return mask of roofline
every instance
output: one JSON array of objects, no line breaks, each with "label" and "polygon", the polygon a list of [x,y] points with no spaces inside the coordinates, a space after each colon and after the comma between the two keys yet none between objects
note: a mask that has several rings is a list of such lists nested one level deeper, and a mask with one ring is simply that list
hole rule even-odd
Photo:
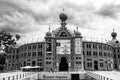
[{"label": "roofline", "polygon": [[30,45],[35,44],[44,43],[46,42],[32,42],[34,43],[30,43],[24,44],[20,46],[19,47],[19,48],[26,45]]},{"label": "roofline", "polygon": [[113,47],[112,45],[105,43],[101,42],[89,41],[83,41],[83,43],[95,43],[107,45]]}]

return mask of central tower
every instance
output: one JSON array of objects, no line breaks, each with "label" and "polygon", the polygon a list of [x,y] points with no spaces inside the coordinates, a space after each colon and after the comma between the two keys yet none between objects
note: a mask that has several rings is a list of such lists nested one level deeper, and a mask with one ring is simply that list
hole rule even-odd
[{"label": "central tower", "polygon": [[[82,65],[83,63],[82,58],[83,60],[82,55],[82,37],[80,32],[76,31],[72,31],[67,29],[66,25],[67,25],[66,21],[68,17],[67,16],[65,13],[61,13],[59,16],[59,17],[61,21],[61,27],[60,27],[55,30],[51,32],[50,31],[45,34],[47,34],[45,38],[46,42],[46,46],[48,45],[49,45],[50,51],[48,51],[47,47],[46,47],[45,62],[45,70],[47,71],[51,70],[56,71],[73,71],[82,69]],[[47,56],[48,54],[52,54],[48,56]],[[80,59],[77,59],[78,58]],[[48,64],[49,63],[51,64]]]}]

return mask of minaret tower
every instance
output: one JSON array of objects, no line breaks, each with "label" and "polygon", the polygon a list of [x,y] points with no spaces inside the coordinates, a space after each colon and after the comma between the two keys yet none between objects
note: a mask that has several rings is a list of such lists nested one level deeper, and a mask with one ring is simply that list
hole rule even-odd
[{"label": "minaret tower", "polygon": [[[84,70],[84,64],[83,53],[82,42],[82,38],[81,34],[78,30],[78,25],[76,28],[76,31],[74,31],[74,60],[75,58],[74,62],[75,60],[74,64],[75,62],[74,66],[74,70],[80,71],[78,70]],[[79,61],[78,59],[79,57]],[[76,63],[77,61],[77,65]],[[79,64],[79,65],[78,66],[78,64]]]},{"label": "minaret tower", "polygon": [[[52,33],[50,29],[50,25],[49,27],[49,31],[47,33],[46,31],[45,42],[45,48],[44,61],[44,71],[48,71],[53,70],[53,44],[52,46],[53,42],[53,38]],[[49,57],[51,60],[48,60]]]}]

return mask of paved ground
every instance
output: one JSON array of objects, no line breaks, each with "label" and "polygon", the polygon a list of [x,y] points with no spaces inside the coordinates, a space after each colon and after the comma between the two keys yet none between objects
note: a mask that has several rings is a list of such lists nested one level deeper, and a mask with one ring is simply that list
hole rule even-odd
[{"label": "paved ground", "polygon": [[[107,77],[108,77],[115,80],[120,80],[120,71],[92,71],[92,73],[93,73]],[[2,78],[5,77],[3,78],[10,76],[21,74],[26,72],[19,71],[15,71],[17,72],[12,72],[0,73],[0,78]],[[81,71],[79,72],[54,72],[54,74],[56,74],[59,73],[57,74],[64,73],[62,74],[67,73],[85,73],[85,71]],[[41,74],[49,74],[53,72],[51,72],[41,72]]]},{"label": "paved ground", "polygon": [[[14,74],[14,76],[17,75],[22,74],[27,72],[17,71],[13,71],[15,72],[10,72],[0,73],[0,79],[1,80],[1,78],[7,78],[11,76],[11,78]],[[44,74],[52,75],[50,74],[54,75],[53,74],[59,75],[63,75],[67,74],[76,73],[82,74],[86,72],[84,71],[76,71],[78,72],[72,71],[74,72],[40,72],[41,75]]]},{"label": "paved ground", "polygon": [[120,71],[93,71],[93,73],[99,74],[99,75],[110,78],[114,80],[120,80]]},{"label": "paved ground", "polygon": [[10,72],[0,73],[0,78],[3,78],[14,75],[17,75],[24,72],[18,71],[16,72]]}]

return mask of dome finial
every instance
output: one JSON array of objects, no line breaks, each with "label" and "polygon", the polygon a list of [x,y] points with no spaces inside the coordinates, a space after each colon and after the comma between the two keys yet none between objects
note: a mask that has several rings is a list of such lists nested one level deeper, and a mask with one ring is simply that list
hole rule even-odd
[{"label": "dome finial", "polygon": [[113,29],[113,33],[115,31],[114,27]]},{"label": "dome finial", "polygon": [[78,31],[78,25],[76,28],[76,31]]},{"label": "dome finial", "polygon": [[46,36],[50,36],[48,37],[52,36],[52,33],[50,31],[50,24],[49,26],[49,30],[46,34]]},{"label": "dome finial", "polygon": [[64,9],[63,7],[63,11],[64,13]]},{"label": "dome finial", "polygon": [[50,23],[49,26],[49,32],[51,28],[50,27]]}]

